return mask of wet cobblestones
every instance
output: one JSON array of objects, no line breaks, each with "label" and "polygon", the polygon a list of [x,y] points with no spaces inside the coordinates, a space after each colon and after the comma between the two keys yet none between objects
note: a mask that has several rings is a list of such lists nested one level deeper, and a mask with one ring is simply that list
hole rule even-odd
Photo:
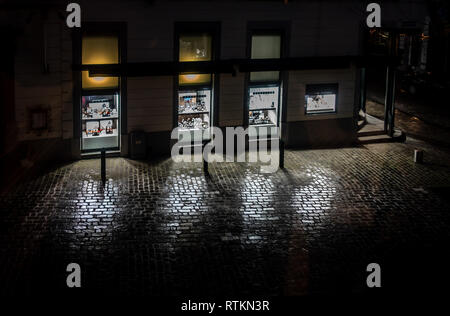
[{"label": "wet cobblestones", "polygon": [[[408,271],[403,268],[412,262],[425,268],[426,274],[417,278],[423,282],[438,275],[446,263],[444,255],[448,240],[450,177],[450,161],[448,154],[409,138],[406,144],[375,144],[357,148],[286,151],[285,169],[272,174],[261,174],[257,165],[238,163],[210,163],[210,178],[204,175],[201,163],[174,164],[169,158],[147,163],[118,158],[107,159],[107,183],[102,187],[98,160],[82,160],[55,169],[0,198],[0,293],[61,293],[65,291],[66,265],[73,261],[82,266],[82,293],[176,295],[287,294],[365,292],[366,264],[377,261],[385,270],[385,286],[393,289],[406,288]],[[426,164],[418,165],[412,162],[413,148],[426,147]]]}]

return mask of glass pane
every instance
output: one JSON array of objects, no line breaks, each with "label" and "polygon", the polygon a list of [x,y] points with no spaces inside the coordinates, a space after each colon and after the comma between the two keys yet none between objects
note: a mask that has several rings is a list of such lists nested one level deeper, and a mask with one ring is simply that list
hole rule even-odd
[{"label": "glass pane", "polygon": [[180,75],[179,78],[179,83],[180,85],[199,84],[209,84],[211,81],[211,74],[188,74],[186,75]]},{"label": "glass pane", "polygon": [[[181,62],[200,61],[210,61],[212,54],[212,43],[211,36],[207,34],[200,34],[198,35],[181,35],[179,41],[180,46],[179,51],[179,59]],[[211,74],[188,74],[184,75],[179,75],[179,85],[200,84],[209,84],[211,81]]]},{"label": "glass pane", "polygon": [[279,86],[273,87],[249,87],[249,110],[266,109],[278,109],[279,91]]},{"label": "glass pane", "polygon": [[82,128],[82,149],[86,150],[106,148],[113,148],[119,146],[119,109],[118,94],[113,95],[82,96],[81,108]]},{"label": "glass pane", "polygon": [[212,43],[211,36],[207,34],[201,34],[197,35],[191,35],[187,36],[182,34],[179,39],[179,59],[181,62],[198,61],[210,61],[212,54]]},{"label": "glass pane", "polygon": [[209,128],[209,113],[206,113],[202,114],[180,114],[178,117],[178,126],[179,126],[181,130],[188,130],[197,129],[204,130],[208,128]]},{"label": "glass pane", "polygon": [[[252,35],[252,40],[251,59],[257,59],[280,58],[281,50],[281,35]],[[268,71],[266,72],[254,72],[250,73],[250,81],[273,81],[279,79],[279,71]]]},{"label": "glass pane", "polygon": [[279,80],[279,71],[264,71],[262,72],[251,72],[250,75],[250,80],[255,82],[260,81],[275,81]]},{"label": "glass pane", "polygon": [[91,119],[111,119],[119,117],[119,113],[118,106],[116,102],[116,95],[98,95],[94,96],[82,96],[82,120]]},{"label": "glass pane", "polygon": [[[113,36],[90,36],[86,37],[83,37],[82,44],[82,64],[86,65],[93,64],[114,64],[119,62],[118,38]],[[107,88],[117,88],[119,81],[117,77],[88,77],[88,71],[82,71],[82,89]]]},{"label": "glass pane", "polygon": [[338,84],[313,84],[311,85],[306,85],[305,98],[305,105],[307,114],[318,113],[332,113],[336,111],[336,104],[338,88]]},{"label": "glass pane", "polygon": [[275,109],[273,110],[255,110],[249,111],[249,125],[264,125],[268,124],[277,126],[276,125],[277,119],[276,111]]},{"label": "glass pane", "polygon": [[208,130],[210,126],[210,117],[211,95],[211,89],[197,89],[199,90],[179,91],[178,96],[178,125],[182,131],[193,130]]},{"label": "glass pane", "polygon": [[82,71],[82,88],[85,89],[97,89],[99,88],[104,89],[117,88],[119,83],[119,81],[118,77],[89,77],[88,72],[89,71]]},{"label": "glass pane", "polygon": [[196,90],[191,91],[179,91],[179,103],[178,114],[190,114],[195,113],[210,112],[211,96],[211,90]]},{"label": "glass pane", "polygon": [[118,147],[118,119],[113,119],[111,120],[100,120],[84,121],[82,124],[83,133],[82,137],[83,145],[83,150],[95,149],[110,148]]},{"label": "glass pane", "polygon": [[335,112],[336,100],[336,94],[330,93],[324,93],[322,94],[313,94],[305,96],[306,102],[306,107],[307,113],[318,113]]},{"label": "glass pane", "polygon": [[114,64],[119,62],[118,47],[118,38],[113,36],[84,36],[82,42],[82,64],[86,65],[91,64]]}]

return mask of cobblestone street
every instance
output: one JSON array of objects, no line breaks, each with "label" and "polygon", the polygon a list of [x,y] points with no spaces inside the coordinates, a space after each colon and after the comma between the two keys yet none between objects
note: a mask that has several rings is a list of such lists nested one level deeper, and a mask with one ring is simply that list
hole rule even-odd
[{"label": "cobblestone street", "polygon": [[[56,168],[2,196],[0,218],[0,293],[61,293],[72,290],[66,287],[66,265],[71,262],[79,263],[82,270],[82,294],[218,295],[290,295],[316,293],[365,293],[371,290],[366,287],[366,266],[371,262],[380,263],[382,270],[382,284],[385,291],[410,290],[433,290],[432,286],[439,284],[448,273],[447,245],[449,234],[450,154],[410,138],[404,143],[376,144],[344,149],[287,150],[285,168],[273,174],[261,174],[257,165],[240,163],[210,163],[210,177],[205,177],[201,163],[174,164],[170,158],[147,163],[120,158],[107,159],[107,181],[104,188],[101,184],[98,159],[82,160]],[[414,147],[425,149],[425,164],[415,164],[412,159]]]}]

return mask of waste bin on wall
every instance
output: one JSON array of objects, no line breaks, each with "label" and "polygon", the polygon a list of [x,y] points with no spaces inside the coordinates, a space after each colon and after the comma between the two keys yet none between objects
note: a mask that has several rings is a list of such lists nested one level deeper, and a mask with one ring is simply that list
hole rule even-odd
[{"label": "waste bin on wall", "polygon": [[146,158],[146,133],[142,131],[134,131],[130,133],[130,158],[133,159],[139,159]]}]

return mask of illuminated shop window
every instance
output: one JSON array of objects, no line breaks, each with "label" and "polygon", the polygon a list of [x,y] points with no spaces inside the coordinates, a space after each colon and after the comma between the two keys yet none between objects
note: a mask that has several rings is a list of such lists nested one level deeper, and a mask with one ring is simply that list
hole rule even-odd
[{"label": "illuminated shop window", "polygon": [[[179,61],[182,62],[205,61],[211,61],[212,43],[211,36],[207,34],[200,34],[202,35],[194,36],[191,35],[187,36],[180,36],[179,41]],[[211,74],[187,74],[179,76],[179,84],[182,85],[211,84]]]},{"label": "illuminated shop window", "polygon": [[[251,126],[278,126],[278,117],[280,97],[280,71],[264,71],[262,72],[251,72],[248,93],[248,124]],[[251,39],[251,58],[254,59],[280,58],[281,50],[281,35],[253,35]]]},{"label": "illuminated shop window", "polygon": [[249,125],[277,125],[277,110],[279,98],[279,87],[275,85],[271,86],[255,86],[249,88]]},{"label": "illuminated shop window", "polygon": [[[120,149],[120,98],[119,77],[88,77],[88,71],[82,71],[81,118],[81,148],[83,152],[95,152],[101,149],[116,150]],[[119,63],[119,49],[117,36],[83,36],[81,57],[83,65],[102,64],[114,64]]]},{"label": "illuminated shop window", "polygon": [[82,133],[81,137],[83,150],[92,150],[104,148],[117,148],[119,145],[119,118],[120,114],[119,103],[119,93],[115,93],[110,95],[86,95],[82,97],[81,107],[82,129]]},{"label": "illuminated shop window", "polygon": [[[119,62],[118,38],[114,36],[84,36],[82,40],[82,65],[101,64],[115,64]],[[100,88],[107,89],[118,87],[119,81],[117,77],[88,77],[88,71],[82,71],[82,89],[96,89]]]},{"label": "illuminated shop window", "polygon": [[305,94],[305,108],[306,114],[336,113],[337,100],[338,90],[338,84],[312,84],[306,85]]},{"label": "illuminated shop window", "polygon": [[[181,74],[179,78],[178,103],[178,126],[182,131],[203,130],[208,129],[211,124],[212,74]],[[212,37],[208,34],[199,34],[197,35],[180,35],[179,40],[179,58],[180,62],[208,61],[212,60]]]}]

